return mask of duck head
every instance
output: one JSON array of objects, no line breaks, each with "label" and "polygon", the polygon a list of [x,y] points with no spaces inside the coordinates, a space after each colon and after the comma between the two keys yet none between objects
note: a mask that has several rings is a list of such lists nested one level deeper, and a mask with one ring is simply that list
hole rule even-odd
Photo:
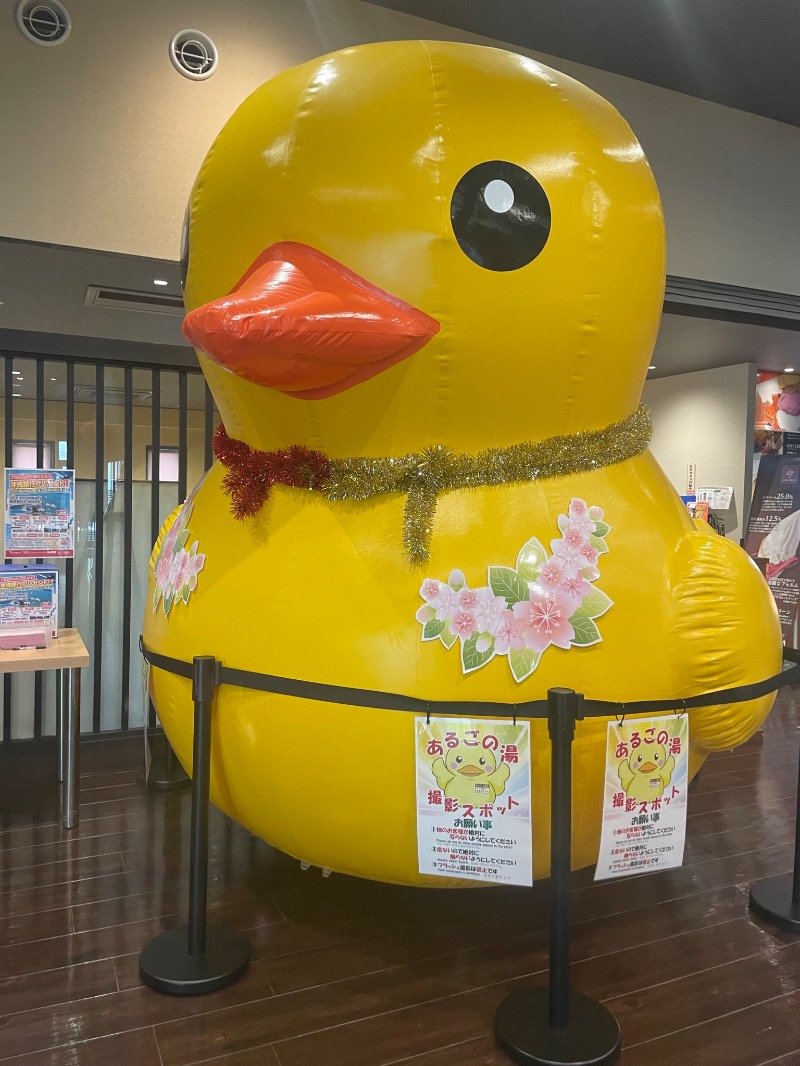
[{"label": "duck head", "polygon": [[217,137],[194,185],[184,230],[186,335],[196,348],[228,433],[264,450],[302,443],[335,457],[403,454],[436,443],[465,452],[606,426],[636,409],[659,321],[664,279],[664,230],[656,184],[639,144],[620,115],[590,89],[529,59],[498,49],[433,42],[400,42],[354,47],[281,73],[246,100]]},{"label": "duck head", "polygon": [[458,777],[464,778],[476,784],[486,783],[496,769],[496,760],[492,751],[481,747],[474,747],[463,742],[457,748],[448,750],[446,764],[449,770]]},{"label": "duck head", "polygon": [[648,746],[647,750],[640,746],[638,750],[631,754],[629,761],[630,768],[636,774],[640,774],[644,776],[653,775],[659,776],[667,760],[666,750],[663,745]]}]

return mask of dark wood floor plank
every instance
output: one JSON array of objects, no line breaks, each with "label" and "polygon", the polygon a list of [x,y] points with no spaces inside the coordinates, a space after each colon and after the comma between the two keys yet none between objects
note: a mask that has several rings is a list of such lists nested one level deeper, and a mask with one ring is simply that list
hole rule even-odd
[{"label": "dark wood floor plank", "polygon": [[346,1063],[350,1066],[375,1066],[379,1063],[390,1063],[424,1053],[431,1047],[446,1047],[457,1042],[485,1036],[486,1032],[492,1032],[495,1010],[504,997],[523,986],[522,981],[506,985],[494,986],[430,1001],[399,1009],[349,1025],[339,1025],[276,1043],[275,1048],[282,1066],[317,1066],[321,1063]]},{"label": "dark wood floor plank", "polygon": [[391,1060],[391,1066],[510,1066],[512,1061],[496,1044],[492,1036],[485,1036],[457,1043],[409,1058]]},{"label": "dark wood floor plank", "polygon": [[[92,998],[27,1011],[13,1017],[13,1025],[6,1028],[0,1048],[0,1061],[8,1057],[53,1048],[68,1047],[86,1040],[96,1040],[156,1024],[195,1018],[208,1010],[221,1009],[248,996],[260,1004],[273,995],[262,967],[251,967],[240,983],[204,997],[164,995],[142,986]],[[80,1025],[76,1027],[76,1016],[80,1018]]]},{"label": "dark wood floor plank", "polygon": [[27,939],[18,944],[5,947],[0,953],[0,978],[16,978],[22,975],[36,973],[56,967],[68,967],[99,960],[116,958],[134,951],[138,952],[151,939],[173,923],[161,918],[144,920],[140,922],[100,929],[93,929],[83,933],[56,935],[46,939],[36,939],[35,930],[31,930]]},{"label": "dark wood floor plank", "polygon": [[800,991],[795,990],[769,999],[763,999],[745,1009],[726,1013],[705,1024],[696,1024],[661,1037],[657,1040],[626,1046],[621,1062],[623,1066],[652,1066],[657,1060],[658,1066],[685,1066],[687,1062],[702,1063],[706,1066],[761,1066],[781,1055],[796,1055],[799,1042],[797,1020],[800,1009]]},{"label": "dark wood floor plank", "polygon": [[[624,1028],[628,1045],[650,1041],[669,1034],[677,1028],[686,1028],[746,1009],[757,1003],[782,995],[787,987],[796,988],[800,983],[800,941],[719,967],[705,969],[701,955],[698,971],[664,982],[651,981],[651,985],[658,984],[656,995],[651,988],[608,999],[606,1004]],[[658,959],[652,959],[656,976]]]},{"label": "dark wood floor plank", "polygon": [[23,976],[0,979],[0,1017],[39,1007],[44,1007],[105,994],[117,991],[117,983],[113,961],[106,960],[48,970]]},{"label": "dark wood floor plank", "polygon": [[4,1066],[162,1066],[152,1027],[146,1027],[129,1032],[61,1047],[5,1059]]},{"label": "dark wood floor plank", "polygon": [[117,852],[96,855],[80,856],[68,859],[18,868],[0,874],[0,915],[4,914],[2,899],[4,894],[13,893],[17,894],[40,888],[65,885],[88,878],[124,872],[125,866],[122,854]]},{"label": "dark wood floor plank", "polygon": [[264,1046],[235,1053],[216,1056],[207,1061],[208,1066],[280,1066],[280,1062],[274,1049],[270,1046]]}]

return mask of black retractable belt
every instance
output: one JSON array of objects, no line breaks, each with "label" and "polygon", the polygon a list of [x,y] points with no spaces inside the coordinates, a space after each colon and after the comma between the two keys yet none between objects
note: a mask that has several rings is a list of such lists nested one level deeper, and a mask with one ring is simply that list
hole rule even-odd
[{"label": "black retractable belt", "polygon": [[[434,714],[445,717],[508,717],[513,712],[517,718],[548,718],[548,701],[544,699],[518,703],[430,700],[398,694],[313,682],[221,666],[219,683],[333,704],[407,712],[423,715]],[[582,704],[583,717],[619,717],[621,708],[626,715],[645,715],[677,709],[691,709],[752,700],[800,680],[800,652],[784,648],[785,658],[789,660],[780,673],[758,682],[691,696],[641,701],[603,701],[584,697]],[[191,663],[154,652],[145,647],[140,637],[140,649],[145,660],[152,666],[186,678],[192,678]]]}]

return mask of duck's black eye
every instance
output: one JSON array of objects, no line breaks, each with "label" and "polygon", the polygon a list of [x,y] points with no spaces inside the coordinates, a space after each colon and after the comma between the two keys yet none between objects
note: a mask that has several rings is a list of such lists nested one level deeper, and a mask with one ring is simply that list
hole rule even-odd
[{"label": "duck's black eye", "polygon": [[180,270],[181,290],[185,290],[188,271],[189,253],[189,236],[190,214],[190,205],[187,205],[184,218],[181,235],[180,254]]},{"label": "duck's black eye", "polygon": [[453,193],[450,213],[452,226],[460,247],[471,260],[484,268],[497,271],[515,270],[530,263],[543,249],[549,236],[551,221],[550,205],[544,189],[530,173],[514,163],[495,160],[479,164],[469,170],[459,181]]}]

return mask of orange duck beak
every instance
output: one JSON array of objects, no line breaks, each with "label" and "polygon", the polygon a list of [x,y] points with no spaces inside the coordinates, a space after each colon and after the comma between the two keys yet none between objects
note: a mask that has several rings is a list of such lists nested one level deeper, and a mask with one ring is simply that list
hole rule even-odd
[{"label": "orange duck beak", "polygon": [[263,251],[229,295],[196,308],[184,318],[183,331],[187,340],[217,363],[244,378],[299,398],[318,399],[330,397],[370,378],[418,351],[439,331],[440,325],[435,319],[397,297],[382,290],[326,254],[304,244],[282,241]]}]

